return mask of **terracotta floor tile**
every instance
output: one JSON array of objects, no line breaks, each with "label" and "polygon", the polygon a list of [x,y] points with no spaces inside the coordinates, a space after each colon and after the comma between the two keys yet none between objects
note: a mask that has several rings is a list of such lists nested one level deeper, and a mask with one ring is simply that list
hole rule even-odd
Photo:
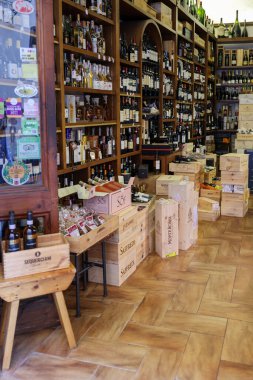
[{"label": "terracotta floor tile", "polygon": [[152,347],[166,349],[183,352],[188,340],[189,334],[188,332],[180,332],[165,328],[153,326],[149,326],[133,323],[129,323],[124,330],[119,339],[119,341],[127,343],[132,344],[138,345],[146,347]]},{"label": "terracotta floor tile", "polygon": [[201,284],[198,284],[183,282],[179,287],[168,308],[169,310],[189,312],[190,313],[196,313],[198,310],[205,289],[205,285]]},{"label": "terracotta floor tile", "polygon": [[221,359],[224,360],[236,363],[244,364],[253,366],[253,323],[243,321],[235,320],[228,320],[228,324],[226,332],[222,354]]},{"label": "terracotta floor tile", "polygon": [[219,365],[222,346],[223,342],[223,338],[215,336],[193,333],[191,333],[181,364],[180,364],[176,379],[185,380],[215,380],[218,372]]},{"label": "terracotta floor tile", "polygon": [[204,298],[207,298],[221,301],[225,301],[229,302],[231,299],[232,295],[235,276],[235,273],[225,273],[221,274],[211,274],[207,283],[207,285],[204,294]]}]

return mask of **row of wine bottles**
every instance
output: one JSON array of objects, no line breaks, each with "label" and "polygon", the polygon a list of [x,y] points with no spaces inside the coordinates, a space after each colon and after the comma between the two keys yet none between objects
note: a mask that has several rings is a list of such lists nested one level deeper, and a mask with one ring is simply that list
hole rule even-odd
[{"label": "row of wine bottles", "polygon": [[220,19],[220,23],[216,29],[216,33],[215,33],[218,38],[224,38],[222,37],[228,38],[232,38],[232,37],[236,38],[241,37],[248,37],[248,33],[246,25],[246,21],[245,19],[243,28],[241,28],[239,20],[238,10],[236,10],[236,18],[234,24],[235,25],[225,25],[222,18]]}]

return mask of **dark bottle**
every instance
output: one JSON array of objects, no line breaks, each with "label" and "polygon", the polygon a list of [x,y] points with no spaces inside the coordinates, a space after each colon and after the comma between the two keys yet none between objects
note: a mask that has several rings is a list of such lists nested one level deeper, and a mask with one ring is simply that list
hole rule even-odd
[{"label": "dark bottle", "polygon": [[6,252],[15,252],[20,250],[20,234],[17,228],[16,229],[15,215],[14,211],[10,211],[9,214],[8,228],[6,232],[5,239],[5,248]]},{"label": "dark bottle", "polygon": [[37,230],[33,223],[33,216],[32,211],[29,210],[27,213],[27,225],[24,229],[23,233],[23,237],[24,249],[32,249],[37,247]]},{"label": "dark bottle", "polygon": [[241,31],[240,24],[238,18],[238,10],[236,10],[236,18],[233,28],[232,33],[234,38],[241,37]]},{"label": "dark bottle", "polygon": [[218,53],[218,67],[222,67],[223,65],[223,50],[220,49]]}]

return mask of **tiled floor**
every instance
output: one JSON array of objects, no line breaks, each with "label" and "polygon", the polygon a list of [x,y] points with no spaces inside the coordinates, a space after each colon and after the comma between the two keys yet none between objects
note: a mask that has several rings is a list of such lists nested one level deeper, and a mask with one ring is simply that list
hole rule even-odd
[{"label": "tiled floor", "polygon": [[40,380],[81,380],[85,379],[124,380],[253,380],[253,211],[251,210],[244,219],[222,217],[216,222],[200,224],[198,244],[187,252],[180,252],[179,257],[163,260],[155,255],[150,255],[139,267],[129,280],[119,288],[109,287],[109,296],[103,299],[101,285],[91,284],[86,292],[82,292],[82,317],[77,320],[74,316],[74,288],[65,293],[79,347],[70,352],[61,328],[44,330],[37,333],[16,337],[11,370],[0,375],[0,379]]}]

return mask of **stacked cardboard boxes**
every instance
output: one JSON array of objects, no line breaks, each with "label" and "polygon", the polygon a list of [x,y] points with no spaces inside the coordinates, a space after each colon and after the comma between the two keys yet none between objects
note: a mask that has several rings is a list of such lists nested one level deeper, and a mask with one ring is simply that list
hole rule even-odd
[{"label": "stacked cardboard boxes", "polygon": [[222,190],[221,211],[221,215],[231,216],[242,217],[247,213],[248,207],[248,154],[243,154],[229,153],[231,154],[222,155],[220,158],[220,164],[221,176]]},{"label": "stacked cardboard boxes", "polygon": [[[105,244],[106,250],[106,258],[107,266],[106,270],[107,276],[107,284],[119,286],[136,270],[137,261],[136,263],[136,253],[139,246],[139,236],[137,232],[137,208],[134,206],[130,206],[125,209],[115,214],[118,218],[119,225],[119,229],[108,238]],[[88,271],[89,281],[94,282],[102,283],[103,277],[101,268],[93,267]],[[101,244],[97,244],[89,250],[89,258],[93,261],[101,263]]]},{"label": "stacked cardboard boxes", "polygon": [[169,170],[170,172],[174,172],[175,175],[180,175],[184,177],[188,180],[193,182],[194,184],[194,189],[199,191],[200,187],[200,182],[203,182],[203,163],[198,161],[193,162],[172,163],[169,164]]}]

